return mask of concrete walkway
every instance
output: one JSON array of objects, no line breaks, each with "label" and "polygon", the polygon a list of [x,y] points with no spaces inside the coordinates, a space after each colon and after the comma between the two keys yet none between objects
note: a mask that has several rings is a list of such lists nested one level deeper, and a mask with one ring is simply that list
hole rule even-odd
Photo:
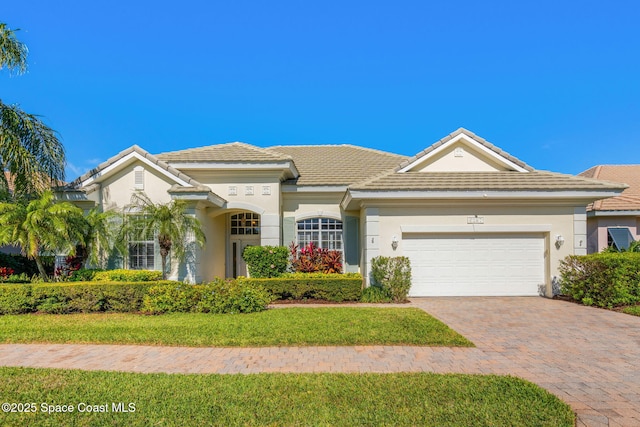
[{"label": "concrete walkway", "polygon": [[220,348],[193,348],[140,346],[36,344],[0,345],[0,365],[142,372],[197,373],[318,372],[443,372],[509,374],[529,380],[545,388],[571,405],[578,415],[578,426],[640,426],[640,318],[543,298],[426,298],[414,299],[411,305],[421,308],[443,321],[475,343],[477,348],[443,348],[403,346]]}]

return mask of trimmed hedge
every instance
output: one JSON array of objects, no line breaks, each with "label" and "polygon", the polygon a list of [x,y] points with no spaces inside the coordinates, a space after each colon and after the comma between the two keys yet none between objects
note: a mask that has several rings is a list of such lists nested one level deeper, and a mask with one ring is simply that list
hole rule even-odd
[{"label": "trimmed hedge", "polygon": [[93,280],[98,281],[128,282],[145,282],[162,280],[162,271],[144,270],[138,270],[116,269],[114,270],[100,271],[93,273]]},{"label": "trimmed hedge", "polygon": [[19,314],[39,312],[57,314],[80,312],[135,312],[141,310],[144,296],[152,286],[171,285],[177,283],[170,281],[156,281],[154,282],[121,282],[117,283],[75,282],[52,284],[0,285],[0,314]]},{"label": "trimmed hedge", "polygon": [[624,253],[601,253],[582,256],[567,256],[560,264],[560,276],[561,292],[586,305],[593,305],[610,308],[623,305],[635,304],[640,302],[640,253],[628,252]]},{"label": "trimmed hedge", "polygon": [[294,273],[275,278],[243,278],[238,280],[244,283],[261,287],[271,293],[275,298],[280,300],[293,299],[297,300],[308,299],[316,299],[336,302],[360,300],[362,293],[362,286],[363,280],[361,275],[356,273],[342,274],[307,273]]},{"label": "trimmed hedge", "polygon": [[175,284],[168,286],[158,286],[150,288],[148,294],[144,296],[143,311],[152,314],[159,314],[171,312],[231,313],[250,313],[264,311],[274,298],[262,288],[234,280],[225,280],[219,279],[204,285]]}]

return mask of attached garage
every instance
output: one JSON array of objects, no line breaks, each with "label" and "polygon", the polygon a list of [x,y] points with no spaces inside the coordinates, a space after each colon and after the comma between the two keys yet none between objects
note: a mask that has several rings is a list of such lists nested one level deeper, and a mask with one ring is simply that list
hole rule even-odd
[{"label": "attached garage", "polygon": [[496,234],[454,234],[407,234],[403,236],[403,253],[411,260],[412,280],[411,296],[530,296],[539,295],[539,286],[545,284],[545,240],[543,234],[516,234],[512,233]]}]

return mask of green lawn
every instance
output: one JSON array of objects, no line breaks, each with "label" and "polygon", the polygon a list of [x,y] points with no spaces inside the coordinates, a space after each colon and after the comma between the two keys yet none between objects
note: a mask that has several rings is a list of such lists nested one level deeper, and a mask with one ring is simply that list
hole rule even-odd
[{"label": "green lawn", "polygon": [[640,305],[637,305],[633,306],[624,307],[622,311],[627,314],[635,315],[636,316],[640,316]]},{"label": "green lawn", "polygon": [[170,314],[155,316],[132,314],[5,315],[0,317],[0,343],[32,343],[36,342],[134,344],[182,346],[274,346],[309,345],[414,345],[437,346],[473,346],[473,344],[441,322],[417,308],[375,308],[334,307],[330,308],[292,308],[274,309],[252,314]]},{"label": "green lawn", "polygon": [[[0,413],[0,425],[7,426],[99,426],[266,425],[280,426],[305,425],[357,426],[364,425],[415,426],[574,426],[574,415],[567,405],[551,394],[531,383],[512,377],[448,374],[409,373],[401,374],[288,374],[210,375],[144,374],[23,368],[0,368],[0,392],[3,402],[35,403],[36,413]],[[43,413],[43,405],[74,405],[74,413]],[[97,413],[78,412],[89,405],[105,405],[109,412]],[[122,402],[122,406],[135,412],[115,412],[112,404]]]}]

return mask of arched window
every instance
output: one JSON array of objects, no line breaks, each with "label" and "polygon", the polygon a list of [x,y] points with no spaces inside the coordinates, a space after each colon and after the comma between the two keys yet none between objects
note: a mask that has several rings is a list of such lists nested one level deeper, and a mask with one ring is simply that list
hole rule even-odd
[{"label": "arched window", "polygon": [[313,218],[297,221],[297,239],[299,247],[303,247],[311,243],[320,248],[331,250],[343,251],[343,223],[339,220],[328,218]]}]

